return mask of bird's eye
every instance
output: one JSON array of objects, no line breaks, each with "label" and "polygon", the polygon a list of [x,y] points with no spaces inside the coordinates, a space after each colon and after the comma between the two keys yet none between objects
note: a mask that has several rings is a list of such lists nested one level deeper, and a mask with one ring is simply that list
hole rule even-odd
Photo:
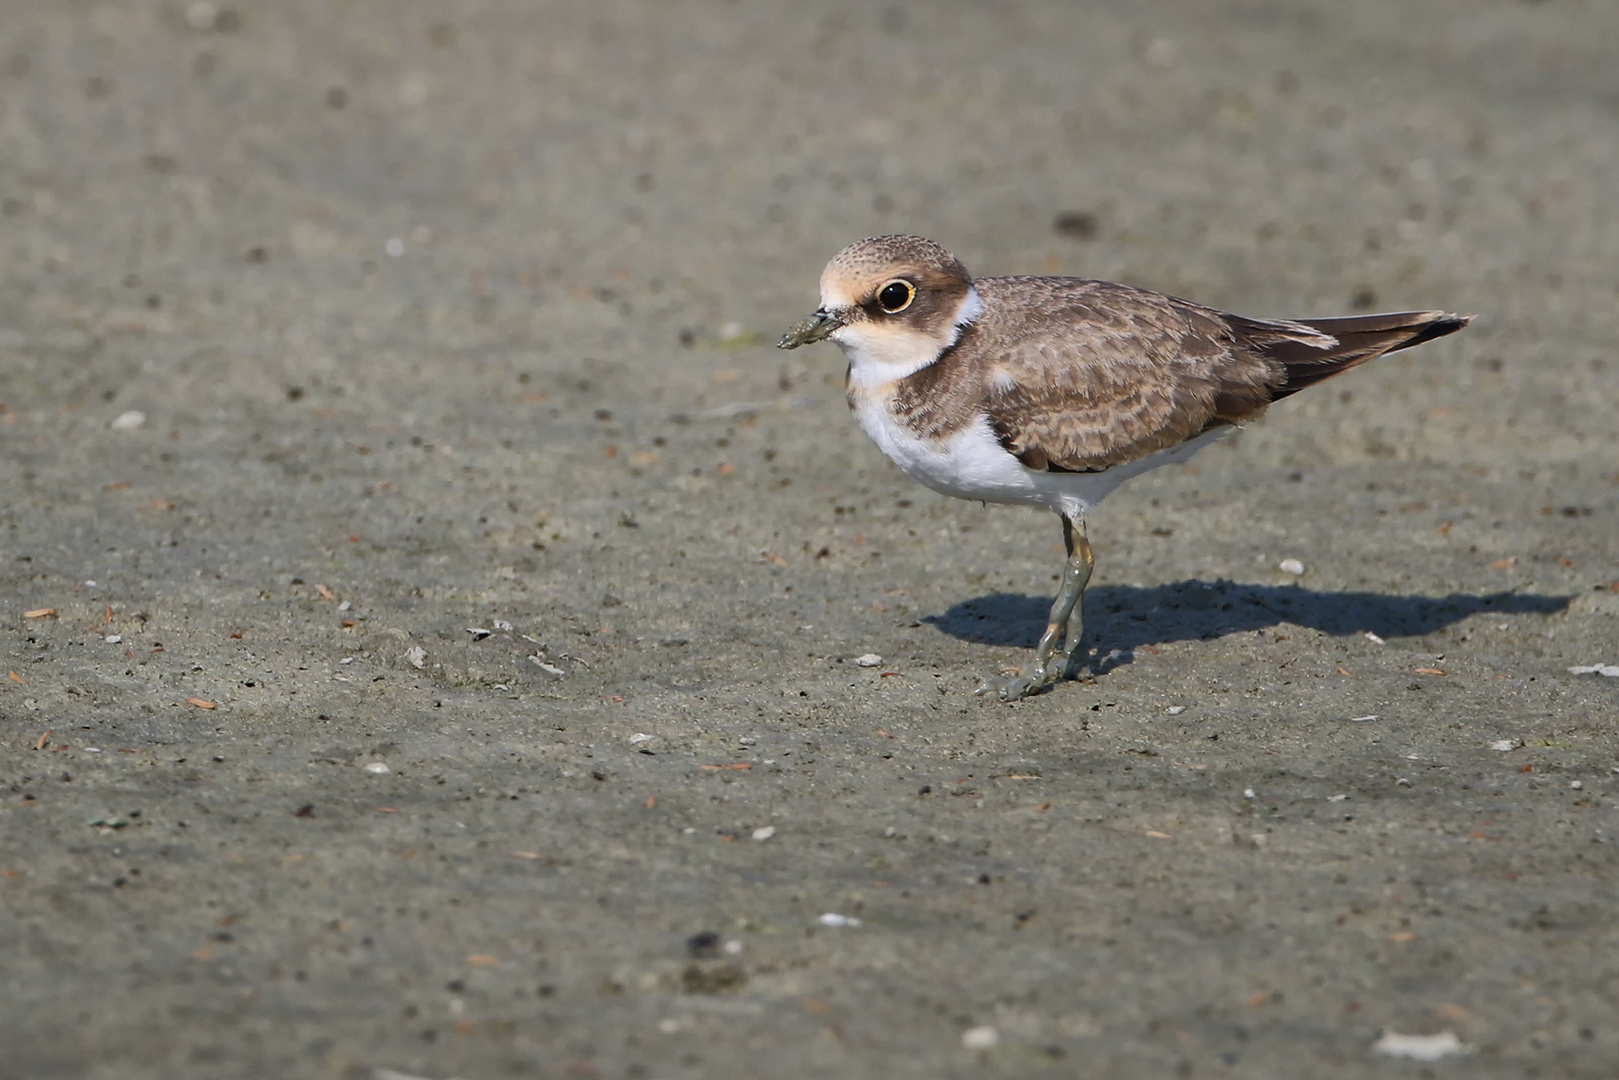
[{"label": "bird's eye", "polygon": [[902,311],[910,305],[914,298],[916,290],[912,284],[904,280],[896,279],[884,285],[879,291],[877,297],[879,304],[885,312],[892,314]]}]

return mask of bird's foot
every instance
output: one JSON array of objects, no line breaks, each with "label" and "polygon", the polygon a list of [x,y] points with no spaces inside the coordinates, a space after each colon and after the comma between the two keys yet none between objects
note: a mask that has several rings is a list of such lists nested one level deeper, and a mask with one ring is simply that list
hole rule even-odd
[{"label": "bird's foot", "polygon": [[985,676],[974,695],[982,697],[994,697],[1003,702],[1017,701],[1040,692],[1059,677],[1066,664],[1066,655],[1056,654],[1044,660],[1035,660],[1020,670],[1010,674],[997,673]]}]

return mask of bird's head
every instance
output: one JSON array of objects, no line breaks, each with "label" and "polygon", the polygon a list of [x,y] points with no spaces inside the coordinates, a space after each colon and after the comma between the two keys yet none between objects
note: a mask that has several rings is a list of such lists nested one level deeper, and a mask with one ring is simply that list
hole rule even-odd
[{"label": "bird's head", "polygon": [[790,349],[827,338],[840,346],[848,357],[855,376],[883,381],[905,376],[934,361],[958,339],[963,327],[975,319],[983,307],[965,266],[948,251],[934,242],[915,236],[885,236],[859,241],[837,254],[825,268],[820,278],[821,308],[789,330],[777,347]]}]

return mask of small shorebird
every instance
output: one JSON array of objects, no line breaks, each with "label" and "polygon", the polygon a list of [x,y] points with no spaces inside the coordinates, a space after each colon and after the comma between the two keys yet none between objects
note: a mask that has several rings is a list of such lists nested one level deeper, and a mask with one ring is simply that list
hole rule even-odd
[{"label": "small shorebird", "polygon": [[989,676],[981,690],[1012,701],[1038,691],[1065,671],[1083,636],[1082,596],[1095,564],[1083,521],[1087,513],[1123,481],[1166,464],[1179,462],[1263,411],[1272,402],[1383,354],[1423,343],[1460,330],[1472,316],[1426,311],[1293,321],[1247,318],[1122,284],[1065,277],[999,277],[974,280],[950,252],[923,237],[887,236],[858,241],[835,256],[820,276],[820,309],[790,329],[777,346],[788,349],[829,338],[847,355],[847,399],[861,427],[907,475],[942,493],[966,499],[1046,507],[1060,514],[1068,556],[1061,584],[1033,660],[1013,677]]}]

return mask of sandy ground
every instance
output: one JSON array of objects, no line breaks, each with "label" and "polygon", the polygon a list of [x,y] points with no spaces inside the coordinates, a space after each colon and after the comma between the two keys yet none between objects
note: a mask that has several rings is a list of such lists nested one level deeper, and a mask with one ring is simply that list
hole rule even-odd
[{"label": "sandy ground", "polygon": [[[1267,3],[309,2],[238,4],[0,2],[0,989],[0,1077],[810,1077],[1605,1077],[1619,1063],[1619,680],[1567,669],[1619,660],[1619,291],[1617,7],[1605,0]],[[1479,313],[1465,334],[1377,363],[1294,400],[1189,466],[1137,480],[1097,513],[1087,677],[1011,707],[973,698],[978,675],[1027,655],[1062,556],[1054,517],[946,500],[903,479],[846,416],[836,349],[771,350],[781,330],[812,308],[821,264],[851,239],[894,230],[935,237],[980,273],[1055,272],[1121,279],[1259,316],[1426,306]],[[1426,1064],[1375,1052],[1383,1033],[1456,1037],[1463,1052]]]}]

